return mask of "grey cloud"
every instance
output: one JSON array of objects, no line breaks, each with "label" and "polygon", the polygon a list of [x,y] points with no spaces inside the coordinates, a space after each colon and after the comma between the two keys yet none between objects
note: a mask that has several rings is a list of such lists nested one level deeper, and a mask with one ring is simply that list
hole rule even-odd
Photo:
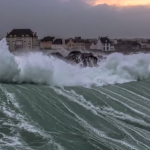
[{"label": "grey cloud", "polygon": [[35,31],[37,31],[39,36],[42,37],[48,35],[65,36],[66,37],[76,36],[80,35],[84,37],[96,37],[100,35],[103,36],[107,35],[111,37],[150,37],[150,18],[149,16],[150,12],[150,8],[145,6],[129,7],[120,8],[113,6],[104,5],[100,5],[93,7],[87,4],[80,0],[20,0],[0,0],[0,37],[5,36],[7,32],[8,32],[14,28],[30,28]]}]

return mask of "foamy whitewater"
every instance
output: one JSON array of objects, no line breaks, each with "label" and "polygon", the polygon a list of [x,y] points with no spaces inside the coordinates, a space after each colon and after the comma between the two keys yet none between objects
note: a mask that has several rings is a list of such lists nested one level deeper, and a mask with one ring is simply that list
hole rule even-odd
[{"label": "foamy whitewater", "polygon": [[7,44],[6,39],[3,39],[0,43],[0,82],[29,83],[44,84],[58,86],[93,86],[91,85],[100,86],[118,83],[122,83],[139,80],[140,79],[144,79],[149,78],[150,74],[150,54],[141,54],[125,55],[116,53],[109,55],[105,61],[101,61],[97,67],[89,68],[91,67],[82,68],[78,65],[72,65],[65,62],[56,58],[44,55],[42,52],[31,52],[25,55],[15,56],[9,52]]}]

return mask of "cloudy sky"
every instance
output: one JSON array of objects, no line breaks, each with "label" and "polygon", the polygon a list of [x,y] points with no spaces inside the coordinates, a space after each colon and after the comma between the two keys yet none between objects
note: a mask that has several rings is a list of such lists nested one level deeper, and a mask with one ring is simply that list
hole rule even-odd
[{"label": "cloudy sky", "polygon": [[0,38],[7,35],[5,34],[10,31],[14,28],[31,28],[32,30],[37,32],[40,38],[48,35],[53,36],[53,35],[65,37],[71,37],[75,36],[90,37],[90,38],[100,36],[109,36],[113,38],[116,37],[127,37],[131,38],[136,37],[150,37],[150,0],[0,0]]}]

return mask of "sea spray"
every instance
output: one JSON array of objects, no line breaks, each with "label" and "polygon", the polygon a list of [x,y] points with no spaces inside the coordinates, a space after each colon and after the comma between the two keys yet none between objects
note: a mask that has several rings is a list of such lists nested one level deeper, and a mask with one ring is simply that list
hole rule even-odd
[{"label": "sea spray", "polygon": [[72,65],[56,58],[49,56],[45,55],[41,52],[29,52],[25,55],[13,55],[9,52],[7,44],[6,39],[3,39],[0,43],[0,82],[21,83],[27,83],[44,84],[58,86],[89,86],[93,85],[100,86],[111,84],[119,83],[123,83],[133,81],[140,79],[144,79],[149,78],[150,74],[150,54],[140,54],[126,55],[115,53],[110,55],[103,61],[101,61],[97,67],[89,68],[91,67],[82,68],[78,65]]},{"label": "sea spray", "polygon": [[6,39],[4,39],[0,41],[0,81],[3,82],[10,82],[17,81],[19,76],[20,70],[18,67],[18,65],[14,57],[8,50],[8,46],[6,42]]}]

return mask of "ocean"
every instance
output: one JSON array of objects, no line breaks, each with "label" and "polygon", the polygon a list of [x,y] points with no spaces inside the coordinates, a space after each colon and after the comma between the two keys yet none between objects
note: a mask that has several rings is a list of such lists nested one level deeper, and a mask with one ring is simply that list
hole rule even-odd
[{"label": "ocean", "polygon": [[114,53],[108,56],[107,59],[100,62],[98,67],[88,68],[82,68],[78,65],[74,66],[55,58],[46,56],[39,52],[25,54],[15,56],[10,53],[5,39],[0,42],[0,150],[150,150],[150,79],[150,54],[140,54],[126,55]]}]

